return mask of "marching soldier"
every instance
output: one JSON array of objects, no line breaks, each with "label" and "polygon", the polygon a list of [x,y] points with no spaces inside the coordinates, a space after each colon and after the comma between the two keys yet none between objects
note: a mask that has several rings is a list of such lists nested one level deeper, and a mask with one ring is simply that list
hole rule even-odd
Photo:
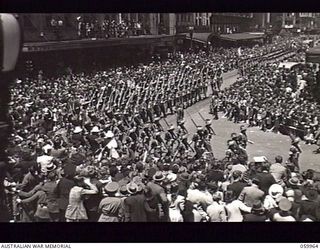
[{"label": "marching soldier", "polygon": [[216,135],[216,134],[211,126],[212,124],[211,120],[210,119],[206,119],[205,123],[206,121],[205,127],[209,134],[212,135]]},{"label": "marching soldier", "polygon": [[167,117],[166,110],[165,98],[164,95],[161,95],[160,108],[161,113],[162,113],[164,118],[165,118]]},{"label": "marching soldier", "polygon": [[179,130],[180,134],[187,134],[188,132],[184,125],[185,122],[183,118],[182,120],[178,120],[177,122],[178,128],[178,132]]},{"label": "marching soldier", "polygon": [[156,117],[154,120],[154,125],[155,123],[156,130],[160,131],[164,131],[164,130],[161,124],[160,125],[160,120],[161,118],[160,117]]},{"label": "marching soldier", "polygon": [[167,110],[169,109],[171,115],[174,114],[173,108],[174,104],[174,96],[172,93],[171,95],[169,91],[167,95],[168,96],[167,103]]},{"label": "marching soldier", "polygon": [[184,109],[183,109],[181,104],[178,104],[177,109],[176,107],[177,113],[177,122],[183,120],[184,118]]}]

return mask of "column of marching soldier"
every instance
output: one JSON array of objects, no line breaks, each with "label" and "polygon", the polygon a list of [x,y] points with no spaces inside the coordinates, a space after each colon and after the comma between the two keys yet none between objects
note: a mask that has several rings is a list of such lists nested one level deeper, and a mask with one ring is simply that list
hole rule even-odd
[{"label": "column of marching soldier", "polygon": [[[89,74],[71,74],[53,79],[29,79],[19,80],[12,89],[12,100],[10,114],[12,120],[13,132],[8,152],[10,158],[12,182],[21,183],[29,170],[29,166],[25,168],[20,164],[25,158],[36,159],[38,171],[44,178],[53,171],[66,171],[66,166],[72,165],[80,172],[82,166],[94,166],[98,169],[102,169],[107,161],[121,159],[130,159],[134,161],[140,161],[144,164],[166,164],[176,161],[200,160],[205,156],[213,155],[211,144],[211,137],[215,134],[212,128],[210,119],[205,119],[201,113],[197,114],[204,120],[205,125],[196,124],[190,114],[186,112],[189,118],[198,130],[189,141],[189,134],[184,124],[186,108],[207,97],[209,84],[213,91],[219,91],[222,81],[223,67],[233,69],[252,61],[256,57],[241,56],[237,55],[237,49],[229,49],[209,54],[203,53],[179,54],[163,62],[154,62],[148,65],[140,65],[136,67],[125,67],[96,72]],[[247,48],[246,53],[258,56],[266,52],[271,53],[274,45],[264,45],[260,47]],[[168,124],[166,120],[167,115],[175,113],[177,117],[177,128],[172,124]],[[290,41],[286,40],[276,44],[275,49],[286,46]],[[160,122],[162,117],[167,128],[163,127]],[[21,186],[17,185],[18,189],[25,191]],[[103,179],[102,170],[99,174]]]}]

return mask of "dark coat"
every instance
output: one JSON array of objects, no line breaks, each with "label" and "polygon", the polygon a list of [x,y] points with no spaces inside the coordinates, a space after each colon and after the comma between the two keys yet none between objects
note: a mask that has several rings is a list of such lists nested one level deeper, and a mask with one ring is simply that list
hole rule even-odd
[{"label": "dark coat", "polygon": [[259,214],[246,214],[242,217],[244,217],[243,221],[246,222],[263,222],[267,220],[268,218],[269,217],[265,214],[257,215]]},{"label": "dark coat", "polygon": [[57,195],[58,199],[59,209],[62,210],[66,210],[67,207],[69,203],[69,195],[70,191],[75,185],[74,181],[64,177],[60,179],[59,183],[58,183],[55,191]]},{"label": "dark coat", "polygon": [[142,194],[136,194],[129,197],[124,200],[125,210],[125,221],[128,222],[147,222],[147,215],[145,209],[145,203],[146,197]]},{"label": "dark coat", "polygon": [[243,189],[243,188],[247,186],[247,183],[242,182],[238,181],[235,182],[227,186],[227,190],[233,191],[233,194],[238,198]]},{"label": "dark coat", "polygon": [[260,180],[259,188],[267,194],[269,189],[271,185],[276,183],[276,182],[272,174],[268,173],[261,172],[263,173],[259,173],[255,176]]}]

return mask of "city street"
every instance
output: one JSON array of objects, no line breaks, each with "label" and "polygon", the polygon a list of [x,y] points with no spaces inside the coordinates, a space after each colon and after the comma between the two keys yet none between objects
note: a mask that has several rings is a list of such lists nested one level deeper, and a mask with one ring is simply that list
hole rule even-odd
[{"label": "city street", "polygon": [[[284,161],[287,159],[291,141],[289,137],[281,134],[276,134],[272,132],[263,132],[257,127],[250,127],[247,131],[248,138],[255,143],[253,144],[248,144],[247,149],[249,156],[249,160],[252,160],[254,156],[266,156],[269,160],[273,162],[276,155],[281,155],[284,157]],[[227,149],[227,140],[229,139],[232,132],[240,133],[240,127],[243,123],[236,124],[226,118],[224,118],[222,113],[219,114],[219,120],[212,120],[212,126],[217,135],[212,138],[212,145],[215,157],[219,159],[223,158]],[[200,112],[204,118],[213,118],[209,113],[209,108],[210,98],[208,98],[188,108],[185,114],[186,127],[190,134],[192,134],[197,130],[188,116],[188,112],[190,114],[197,125],[205,125],[198,112]],[[303,151],[300,157],[300,164],[301,170],[314,169],[320,172],[319,155],[312,152],[318,147],[314,145],[306,145],[302,142],[301,147]],[[236,70],[234,70],[223,74],[223,83],[222,88],[226,88],[235,82],[238,76]],[[172,116],[168,116],[166,120],[170,123],[176,124],[176,115]],[[165,124],[162,120],[162,125],[166,128]]]}]

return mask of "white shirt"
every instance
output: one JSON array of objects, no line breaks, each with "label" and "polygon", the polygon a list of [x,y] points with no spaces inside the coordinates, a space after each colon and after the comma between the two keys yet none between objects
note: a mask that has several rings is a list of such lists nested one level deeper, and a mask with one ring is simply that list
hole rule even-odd
[{"label": "white shirt", "polygon": [[243,217],[241,213],[241,211],[250,213],[251,212],[251,208],[245,205],[242,201],[238,200],[235,200],[225,206],[227,211],[228,221],[229,222],[241,222],[243,221]]}]

